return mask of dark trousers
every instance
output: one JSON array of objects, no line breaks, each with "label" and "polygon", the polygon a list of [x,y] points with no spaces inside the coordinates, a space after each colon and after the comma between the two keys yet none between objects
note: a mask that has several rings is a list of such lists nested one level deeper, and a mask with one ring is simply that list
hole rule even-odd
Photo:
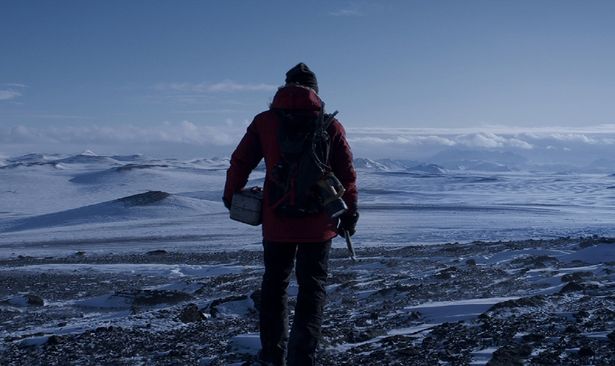
[{"label": "dark trousers", "polygon": [[[326,294],[325,285],[327,277],[329,250],[331,246],[331,240],[319,243],[295,243],[263,242],[265,271],[263,278],[261,291],[260,328],[261,351],[259,359],[278,365],[285,365],[284,361],[288,343],[287,365],[315,365],[315,353],[319,339]],[[290,338],[288,332],[288,321],[287,288],[289,283],[295,259],[296,257],[296,275],[299,288]]]}]

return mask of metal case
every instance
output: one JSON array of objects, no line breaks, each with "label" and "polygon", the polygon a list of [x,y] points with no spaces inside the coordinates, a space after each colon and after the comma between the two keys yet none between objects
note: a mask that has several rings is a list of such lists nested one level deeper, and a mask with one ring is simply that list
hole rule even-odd
[{"label": "metal case", "polygon": [[253,187],[251,188],[245,189],[233,195],[230,213],[230,218],[237,221],[251,225],[256,226],[260,225],[262,221],[262,207],[263,193],[261,187]]}]

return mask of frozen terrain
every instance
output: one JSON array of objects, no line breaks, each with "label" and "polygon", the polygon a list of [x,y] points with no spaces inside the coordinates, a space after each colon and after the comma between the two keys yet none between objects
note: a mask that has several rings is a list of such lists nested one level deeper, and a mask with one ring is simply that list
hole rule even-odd
[{"label": "frozen terrain", "polygon": [[[524,362],[538,364],[613,364],[615,344],[615,240],[615,175],[511,170],[501,163],[470,161],[440,163],[358,159],[361,221],[354,239],[360,259],[358,263],[349,262],[341,241],[334,241],[323,342],[319,357],[324,364],[475,364]],[[0,365],[107,364],[111,365],[172,364],[224,365],[249,361],[258,347],[257,320],[261,268],[260,229],[232,222],[220,201],[228,160],[219,158],[190,160],[152,159],[140,155],[100,156],[88,151],[74,156],[34,154],[0,160]],[[250,185],[262,185],[264,173],[258,168],[251,177]],[[292,284],[289,293],[296,295],[296,285]]]},{"label": "frozen terrain", "polygon": [[[170,159],[149,159],[141,155],[118,156],[100,156],[87,151],[73,156],[33,154],[0,160],[0,256],[67,254],[82,250],[90,252],[110,252],[143,251],[162,245],[167,249],[189,251],[259,248],[259,229],[230,221],[221,199],[228,159],[197,159],[189,161]],[[590,235],[615,236],[612,218],[615,213],[615,176],[607,174],[580,174],[544,172],[466,170],[464,166],[455,165],[456,170],[448,170],[438,165],[404,161],[358,159],[361,223],[355,240],[363,246],[381,246],[537,238]],[[262,185],[263,171],[258,169],[252,176],[252,185]],[[157,194],[129,198],[149,191],[161,192]]]},{"label": "frozen terrain", "polygon": [[[615,357],[615,239],[595,238],[565,239],[375,248],[359,248],[359,262],[351,262],[341,248],[332,252],[320,361],[324,365],[423,365],[444,364],[505,365],[526,363],[550,365],[614,364]],[[22,257],[0,261],[0,357],[2,365],[53,365],[76,364],[117,365],[240,365],[253,359],[258,347],[257,325],[259,302],[258,290],[262,269],[260,251],[236,251],[189,253],[158,250],[145,253],[94,255],[79,253],[66,257]],[[297,287],[293,281],[289,288],[291,309],[295,301]]]}]

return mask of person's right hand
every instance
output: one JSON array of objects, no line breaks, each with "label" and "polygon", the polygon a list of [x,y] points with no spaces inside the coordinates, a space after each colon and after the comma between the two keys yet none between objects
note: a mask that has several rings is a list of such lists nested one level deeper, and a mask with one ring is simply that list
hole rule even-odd
[{"label": "person's right hand", "polygon": [[224,197],[223,196],[222,200],[224,204],[224,205],[229,211],[231,208],[231,202],[227,199]]}]

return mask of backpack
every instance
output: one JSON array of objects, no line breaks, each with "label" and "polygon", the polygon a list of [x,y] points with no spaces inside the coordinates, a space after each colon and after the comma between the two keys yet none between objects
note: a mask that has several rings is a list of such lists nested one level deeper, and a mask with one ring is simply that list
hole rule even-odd
[{"label": "backpack", "polygon": [[268,186],[269,202],[276,213],[289,217],[301,217],[322,212],[324,207],[317,183],[324,176],[330,172],[331,168],[329,164],[330,138],[326,131],[332,122],[337,111],[331,114],[324,114],[324,105],[315,117],[312,111],[275,109],[274,111],[280,120],[280,126],[278,132],[278,141],[281,153],[281,158],[272,169]]}]

